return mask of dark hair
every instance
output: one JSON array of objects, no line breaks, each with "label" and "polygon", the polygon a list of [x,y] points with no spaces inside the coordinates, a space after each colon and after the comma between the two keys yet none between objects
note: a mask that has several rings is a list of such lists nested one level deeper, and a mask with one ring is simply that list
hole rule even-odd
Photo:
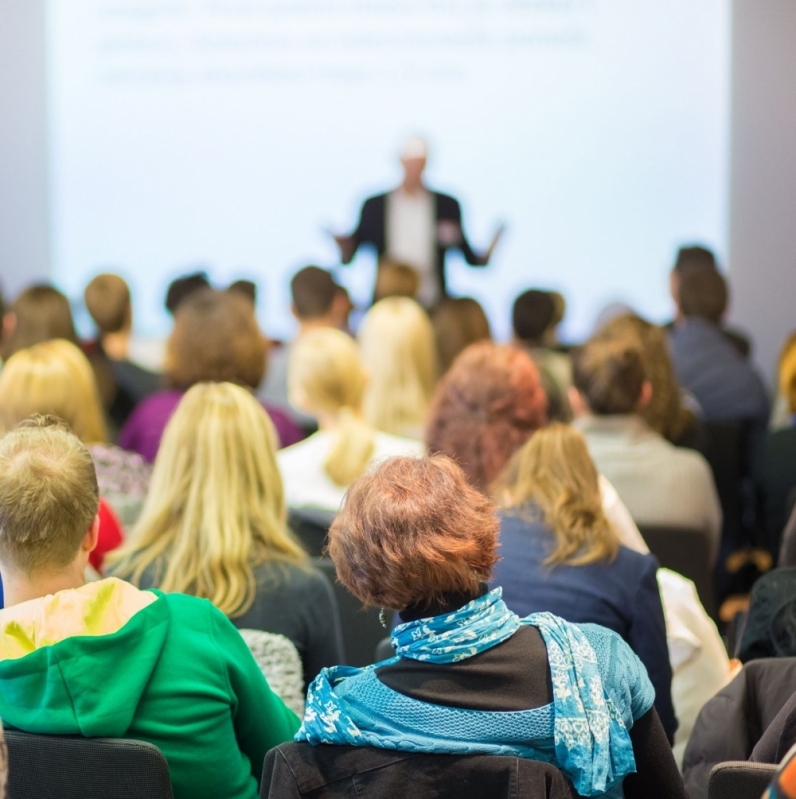
[{"label": "dark hair", "polygon": [[700,245],[683,246],[679,249],[673,271],[677,272],[681,274],[693,268],[706,268],[716,270],[717,268],[716,259],[714,253],[710,250]]},{"label": "dark hair", "polygon": [[204,289],[210,287],[208,276],[205,270],[179,277],[172,281],[168,287],[164,305],[173,316],[177,309],[185,299],[198,290]]},{"label": "dark hair", "polygon": [[642,353],[639,347],[630,338],[604,339],[595,338],[572,352],[573,384],[583,396],[594,414],[600,415],[625,414],[634,412],[638,404],[646,377]]},{"label": "dark hair", "polygon": [[440,369],[443,374],[448,370],[457,356],[470,345],[479,341],[491,341],[492,337],[489,322],[482,307],[475,299],[467,297],[452,298],[448,296],[439,302],[433,311],[432,318]]},{"label": "dark hair", "polygon": [[293,305],[297,316],[303,319],[311,319],[325,316],[330,310],[339,288],[332,276],[328,271],[317,266],[310,265],[297,272],[293,277],[290,284]]},{"label": "dark hair", "polygon": [[515,335],[520,341],[536,341],[541,340],[545,332],[554,322],[556,311],[554,299],[550,293],[533,289],[524,292],[515,299],[512,314],[512,322]]},{"label": "dark hair", "polygon": [[234,293],[237,293],[245,297],[254,305],[256,305],[257,297],[257,285],[252,281],[241,279],[230,284],[227,290]]},{"label": "dark hair", "polygon": [[699,268],[692,268],[681,273],[679,281],[678,294],[678,304],[683,315],[687,318],[691,317],[704,319],[714,324],[719,324],[726,310],[728,299],[728,289],[726,281],[722,274],[715,269]]},{"label": "dark hair", "polygon": [[29,287],[19,295],[9,310],[17,319],[13,330],[3,345],[3,358],[7,359],[19,350],[48,340],[61,338],[78,345],[78,340],[73,321],[70,304],[65,295],[50,285],[40,284]]}]

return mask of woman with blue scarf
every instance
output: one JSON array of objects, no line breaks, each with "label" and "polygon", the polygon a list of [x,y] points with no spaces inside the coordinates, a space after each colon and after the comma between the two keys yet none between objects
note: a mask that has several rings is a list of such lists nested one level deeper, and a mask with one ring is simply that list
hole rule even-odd
[{"label": "woman with blue scarf", "polygon": [[545,612],[521,619],[506,607],[499,588],[489,591],[486,585],[497,557],[498,520],[492,502],[468,484],[460,468],[446,456],[430,458],[395,458],[353,483],[329,535],[329,549],[341,582],[367,605],[399,610],[401,622],[393,633],[394,658],[360,670],[343,666],[323,670],[309,688],[304,721],[295,739],[311,743],[454,755],[473,754],[506,755],[551,763],[567,777],[580,796],[677,799],[687,796],[654,705],[654,692],[643,665],[617,634],[596,625],[575,626]]}]

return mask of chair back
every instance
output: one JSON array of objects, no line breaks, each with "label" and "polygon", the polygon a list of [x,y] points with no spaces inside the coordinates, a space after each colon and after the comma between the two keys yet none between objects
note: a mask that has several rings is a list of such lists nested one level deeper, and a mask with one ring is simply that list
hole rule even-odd
[{"label": "chair back", "polygon": [[85,738],[73,736],[56,736],[32,734],[6,729],[5,734],[9,758],[9,799],[173,799],[173,795],[167,762],[158,748],[146,742],[128,739]]},{"label": "chair back", "polygon": [[701,601],[709,615],[715,616],[715,594],[711,559],[712,541],[705,531],[673,527],[645,526],[640,527],[640,531],[651,552],[655,555],[662,567],[670,569],[689,579],[694,583]]},{"label": "chair back", "polygon": [[288,510],[288,526],[294,533],[308,554],[312,557],[321,557],[326,543],[327,534],[335,515],[333,512],[318,509],[306,508]]},{"label": "chair back", "polygon": [[728,544],[731,551],[743,545],[744,493],[744,480],[749,472],[749,466],[747,449],[748,431],[748,424],[738,419],[738,421],[717,421],[705,422],[706,440],[705,456],[711,468],[723,514],[722,537]]},{"label": "chair back", "polygon": [[731,761],[717,764],[710,773],[708,789],[708,799],[760,799],[769,784],[777,772],[778,765],[741,761]]},{"label": "chair back", "polygon": [[344,648],[348,665],[360,667],[372,664],[376,648],[391,626],[392,611],[385,612],[386,629],[381,625],[378,610],[371,608],[364,608],[361,601],[355,597],[342,585],[338,582],[334,562],[329,558],[313,558],[313,564],[327,575],[333,584],[340,613]]},{"label": "chair back", "polygon": [[239,629],[240,633],[269,684],[270,688],[282,699],[285,704],[301,718],[304,714],[305,697],[303,667],[299,653],[292,641],[282,635],[251,629]]}]

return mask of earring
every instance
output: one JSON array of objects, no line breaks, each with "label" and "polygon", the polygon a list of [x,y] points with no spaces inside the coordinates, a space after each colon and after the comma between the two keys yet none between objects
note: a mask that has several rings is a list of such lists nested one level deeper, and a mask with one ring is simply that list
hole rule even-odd
[{"label": "earring", "polygon": [[379,619],[381,626],[385,629],[387,629],[387,623],[385,611],[385,607],[381,607],[379,614]]}]

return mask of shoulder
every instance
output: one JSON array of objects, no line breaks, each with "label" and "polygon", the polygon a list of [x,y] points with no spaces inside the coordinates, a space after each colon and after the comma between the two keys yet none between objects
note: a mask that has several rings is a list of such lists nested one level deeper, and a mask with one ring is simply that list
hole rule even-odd
[{"label": "shoulder", "polygon": [[290,467],[305,464],[309,466],[316,466],[320,464],[328,451],[330,440],[327,434],[318,432],[299,442],[279,450],[276,455],[280,467]]},{"label": "shoulder", "polygon": [[362,209],[363,213],[376,211],[379,209],[384,207],[388,193],[384,192],[367,197],[363,203]]},{"label": "shoulder", "polygon": [[459,207],[459,201],[455,197],[439,192],[434,191],[432,193],[439,207]]}]

